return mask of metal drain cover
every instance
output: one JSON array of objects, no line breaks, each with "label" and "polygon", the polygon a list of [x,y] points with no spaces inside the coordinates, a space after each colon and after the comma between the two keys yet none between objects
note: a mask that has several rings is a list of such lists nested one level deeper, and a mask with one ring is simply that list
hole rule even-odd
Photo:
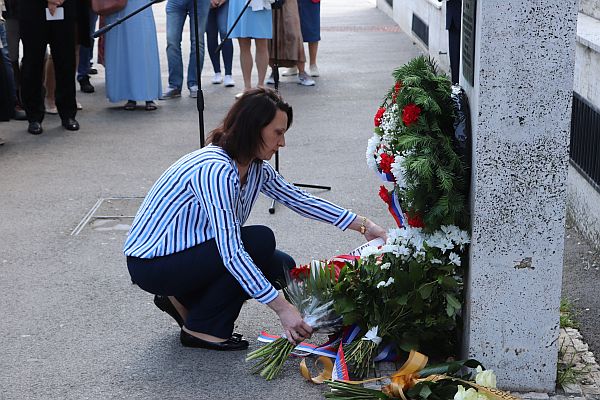
[{"label": "metal drain cover", "polygon": [[87,228],[96,231],[128,231],[135,215],[141,204],[143,197],[116,197],[112,198],[100,198],[71,233],[71,235],[77,235]]}]

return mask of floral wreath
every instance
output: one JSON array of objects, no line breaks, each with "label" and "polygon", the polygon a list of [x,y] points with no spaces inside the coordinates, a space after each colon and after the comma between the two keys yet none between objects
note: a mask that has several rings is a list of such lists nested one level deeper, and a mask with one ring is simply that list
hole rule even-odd
[{"label": "floral wreath", "polygon": [[466,170],[464,161],[456,150],[453,141],[454,112],[451,95],[451,83],[448,77],[439,73],[433,60],[420,56],[394,71],[395,84],[385,97],[374,118],[374,134],[368,143],[366,154],[368,166],[378,173],[384,181],[395,183],[393,189],[389,191],[383,184],[380,189],[380,196],[387,205],[399,226],[409,225],[415,227],[421,227],[430,232],[436,231],[443,225],[455,225],[464,229],[468,226]]}]

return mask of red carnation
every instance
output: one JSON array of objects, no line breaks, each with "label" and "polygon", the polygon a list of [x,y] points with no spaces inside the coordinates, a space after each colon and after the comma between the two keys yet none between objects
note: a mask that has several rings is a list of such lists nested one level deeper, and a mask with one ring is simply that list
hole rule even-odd
[{"label": "red carnation", "polygon": [[410,103],[403,108],[402,113],[402,120],[404,124],[408,127],[409,126],[418,120],[419,117],[421,112],[421,108],[413,103]]},{"label": "red carnation", "polygon": [[381,120],[383,115],[386,110],[384,107],[380,107],[375,115],[374,120],[374,125],[377,127],[379,127],[381,123]]},{"label": "red carnation", "polygon": [[397,81],[394,87],[394,91],[392,95],[392,99],[393,103],[395,103],[397,98],[398,93],[400,90],[402,86],[402,83],[399,81]]},{"label": "red carnation", "polygon": [[396,159],[392,156],[386,153],[382,153],[381,155],[380,166],[382,172],[386,173],[390,173],[391,171],[391,165],[394,161]]},{"label": "red carnation", "polygon": [[390,194],[384,185],[381,185],[380,187],[379,194],[380,198],[387,204],[390,204],[391,200]]},{"label": "red carnation", "polygon": [[420,214],[418,213],[417,213],[412,216],[411,215],[407,213],[407,222],[409,226],[416,228],[422,228],[425,226]]},{"label": "red carnation", "polygon": [[308,277],[308,275],[310,271],[310,267],[307,265],[302,265],[304,266],[300,266],[293,268],[290,272],[290,276],[295,280],[302,280]]}]

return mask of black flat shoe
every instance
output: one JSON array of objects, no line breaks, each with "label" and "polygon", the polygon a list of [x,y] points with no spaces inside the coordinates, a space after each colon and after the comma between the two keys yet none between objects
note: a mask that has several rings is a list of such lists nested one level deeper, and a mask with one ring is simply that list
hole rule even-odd
[{"label": "black flat shoe", "polygon": [[41,123],[36,121],[32,121],[34,122],[29,122],[28,128],[28,132],[31,134],[36,135],[42,134],[43,130]]},{"label": "black flat shoe", "polygon": [[242,339],[242,335],[235,333],[234,332],[230,338],[223,342],[211,342],[196,337],[182,330],[181,329],[180,338],[181,344],[185,347],[201,348],[220,351],[231,351],[244,350],[248,348],[249,344],[247,340]]},{"label": "black flat shoe", "polygon": [[70,131],[76,131],[80,129],[80,126],[78,122],[73,118],[67,118],[63,120],[62,121],[62,126],[66,129]]},{"label": "black flat shoe", "polygon": [[163,296],[155,295],[154,298],[154,303],[159,309],[168,314],[176,321],[180,328],[183,326],[183,319],[178,312],[167,296]]}]

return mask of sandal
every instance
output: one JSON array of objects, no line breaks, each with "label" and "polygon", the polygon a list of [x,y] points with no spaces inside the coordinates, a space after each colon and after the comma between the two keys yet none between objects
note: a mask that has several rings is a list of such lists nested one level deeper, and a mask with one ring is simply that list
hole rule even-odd
[{"label": "sandal", "polygon": [[131,111],[135,110],[137,105],[136,101],[129,100],[124,106],[124,110]]},{"label": "sandal", "polygon": [[156,104],[152,101],[146,101],[145,110],[148,111],[152,111],[157,110],[157,108]]}]

